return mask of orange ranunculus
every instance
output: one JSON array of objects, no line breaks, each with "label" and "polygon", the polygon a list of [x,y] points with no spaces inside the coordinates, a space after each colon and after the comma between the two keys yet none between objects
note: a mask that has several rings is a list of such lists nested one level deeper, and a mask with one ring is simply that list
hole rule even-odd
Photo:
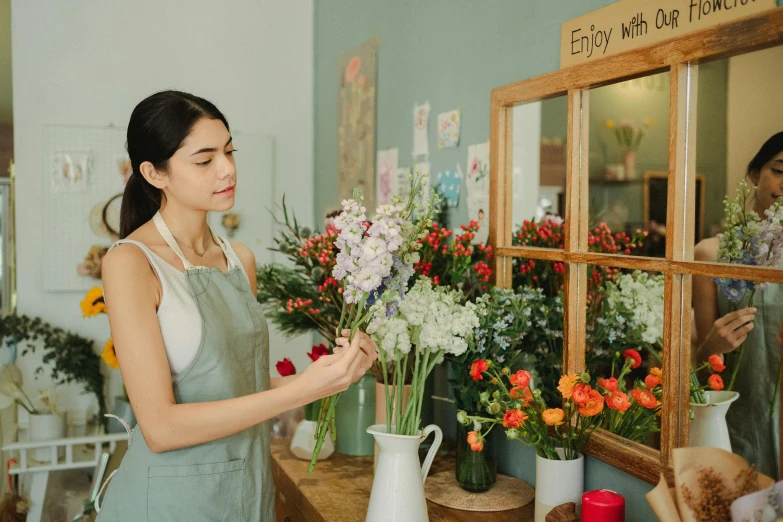
[{"label": "orange ranunculus", "polygon": [[554,426],[559,426],[563,424],[564,412],[561,408],[557,408],[545,410],[542,414],[542,418],[547,425]]},{"label": "orange ranunculus", "polygon": [[653,374],[649,374],[645,379],[644,383],[647,387],[651,389],[656,387],[657,386],[661,383],[661,379]]},{"label": "orange ranunculus", "polygon": [[617,390],[616,391],[610,392],[607,396],[606,403],[609,408],[623,412],[627,410],[631,405],[628,398],[627,394],[621,391]]},{"label": "orange ranunculus", "polygon": [[592,389],[589,385],[581,383],[575,386],[572,392],[572,399],[574,403],[581,406],[585,405],[589,398],[591,393]]},{"label": "orange ranunculus", "polygon": [[521,387],[523,388],[528,386],[531,378],[531,376],[529,372],[525,370],[520,370],[511,375],[509,379],[511,384],[515,387]]},{"label": "orange ranunculus", "polygon": [[619,384],[616,378],[612,377],[608,379],[601,378],[597,379],[597,384],[605,389],[609,392],[612,392],[618,390]]},{"label": "orange ranunculus", "polygon": [[483,450],[484,440],[479,433],[475,431],[468,432],[467,441],[471,448],[471,450],[479,452]]},{"label": "orange ranunculus", "polygon": [[509,428],[520,428],[522,423],[529,418],[525,413],[520,410],[507,410],[504,416],[503,423],[504,427]]},{"label": "orange ranunculus", "polygon": [[585,403],[578,408],[578,413],[586,417],[591,417],[599,414],[603,411],[604,405],[604,397],[596,390],[590,390],[589,397]]},{"label": "orange ranunculus", "polygon": [[657,367],[652,367],[654,368],[650,369],[650,374],[654,375],[662,379],[662,371],[661,369]]},{"label": "orange ranunculus", "polygon": [[564,399],[570,399],[572,395],[573,390],[578,380],[578,374],[570,374],[568,375],[564,375],[560,378],[559,382],[558,389],[561,393]]},{"label": "orange ranunculus", "polygon": [[483,380],[483,376],[482,373],[488,370],[489,366],[486,360],[480,359],[473,362],[471,366],[470,374],[473,380],[476,381]]},{"label": "orange ranunculus", "polygon": [[647,388],[642,389],[636,388],[630,393],[636,402],[642,406],[649,409],[653,409],[657,407],[657,400],[650,390],[646,389]]},{"label": "orange ranunculus", "polygon": [[711,389],[715,391],[721,391],[724,387],[724,383],[720,375],[716,374],[712,374],[708,379],[708,383]]},{"label": "orange ranunculus", "polygon": [[631,369],[635,369],[642,365],[642,359],[640,353],[635,349],[630,348],[623,351],[623,356],[627,359],[632,359],[633,361],[630,367]]},{"label": "orange ranunculus", "polygon": [[524,404],[529,404],[533,399],[532,393],[529,387],[524,387],[518,386],[511,389],[509,393],[512,399],[520,399],[526,403]]},{"label": "orange ranunculus", "polygon": [[720,356],[714,354],[708,357],[708,361],[711,367],[714,372],[720,372],[724,371],[726,367],[720,357]]}]

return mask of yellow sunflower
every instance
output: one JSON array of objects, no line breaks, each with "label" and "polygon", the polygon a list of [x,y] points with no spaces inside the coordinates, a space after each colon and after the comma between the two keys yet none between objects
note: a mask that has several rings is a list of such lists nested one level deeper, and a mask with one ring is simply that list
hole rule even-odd
[{"label": "yellow sunflower", "polygon": [[102,287],[96,286],[90,290],[80,304],[84,317],[92,317],[102,313],[106,313],[106,309]]},{"label": "yellow sunflower", "polygon": [[101,357],[106,363],[110,368],[117,369],[119,368],[119,364],[114,347],[114,343],[111,337],[106,343]]}]

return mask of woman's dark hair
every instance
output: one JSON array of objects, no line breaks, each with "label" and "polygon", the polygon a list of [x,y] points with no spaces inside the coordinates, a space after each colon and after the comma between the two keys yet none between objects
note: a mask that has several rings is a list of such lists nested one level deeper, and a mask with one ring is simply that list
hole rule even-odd
[{"label": "woman's dark hair", "polygon": [[149,183],[140,172],[140,165],[146,161],[152,163],[160,172],[168,170],[169,160],[181,146],[195,124],[202,118],[221,120],[230,131],[226,117],[210,102],[202,98],[184,92],[168,90],[156,93],[143,100],[133,109],[128,126],[126,148],[130,158],[132,171],[124,190],[120,215],[120,238],[125,238],[142,225],[151,219],[160,208],[164,197],[162,191]]},{"label": "woman's dark hair", "polygon": [[765,142],[749,164],[747,172],[748,176],[752,177],[759,174],[763,167],[778,154],[783,150],[783,132],[779,132],[771,137]]}]

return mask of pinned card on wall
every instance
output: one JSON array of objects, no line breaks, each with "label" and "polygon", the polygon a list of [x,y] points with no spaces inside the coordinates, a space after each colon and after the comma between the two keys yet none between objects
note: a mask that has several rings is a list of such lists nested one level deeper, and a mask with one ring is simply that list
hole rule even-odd
[{"label": "pinned card on wall", "polygon": [[460,166],[458,163],[456,170],[441,171],[438,176],[438,189],[440,193],[446,201],[447,205],[452,208],[458,206],[461,189],[462,175]]},{"label": "pinned card on wall", "polygon": [[479,228],[471,244],[486,244],[488,239],[489,225],[489,195],[469,195],[468,200],[468,206],[469,220],[478,222]]},{"label": "pinned card on wall", "polygon": [[468,164],[467,181],[468,197],[489,195],[489,156],[490,154],[489,141],[484,143],[472,145],[468,148]]},{"label": "pinned card on wall", "polygon": [[376,184],[378,192],[377,197],[377,204],[381,205],[389,203],[394,193],[395,178],[398,168],[399,148],[393,148],[391,149],[378,151],[377,156],[377,180]]},{"label": "pinned card on wall", "polygon": [[428,101],[420,105],[414,105],[413,114],[414,141],[413,146],[413,157],[425,156],[426,158],[429,154],[428,129],[428,123],[430,111],[430,105]]},{"label": "pinned card on wall", "polygon": [[401,198],[406,202],[410,192],[410,183],[411,171],[410,167],[398,167],[394,179],[394,186],[393,195]]},{"label": "pinned card on wall", "polygon": [[459,108],[451,111],[445,112],[438,115],[437,144],[437,149],[453,148],[458,146],[460,137],[461,121],[461,112]]}]

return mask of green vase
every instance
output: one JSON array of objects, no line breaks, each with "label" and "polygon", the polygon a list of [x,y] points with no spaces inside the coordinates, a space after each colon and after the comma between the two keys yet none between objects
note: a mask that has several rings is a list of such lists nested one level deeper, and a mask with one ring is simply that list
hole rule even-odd
[{"label": "green vase", "polygon": [[335,419],[337,440],[336,445],[336,451],[343,454],[358,456],[374,456],[374,437],[366,432],[367,428],[375,424],[376,397],[375,399],[376,379],[371,373],[367,373],[364,377],[350,386],[348,390],[343,393],[335,408]]},{"label": "green vase", "polygon": [[465,426],[457,421],[456,480],[464,490],[476,493],[485,492],[492,488],[496,481],[497,466],[494,453],[495,447],[491,438],[487,437],[482,451],[476,452],[471,449],[467,442],[468,432],[472,430],[472,426]]}]

